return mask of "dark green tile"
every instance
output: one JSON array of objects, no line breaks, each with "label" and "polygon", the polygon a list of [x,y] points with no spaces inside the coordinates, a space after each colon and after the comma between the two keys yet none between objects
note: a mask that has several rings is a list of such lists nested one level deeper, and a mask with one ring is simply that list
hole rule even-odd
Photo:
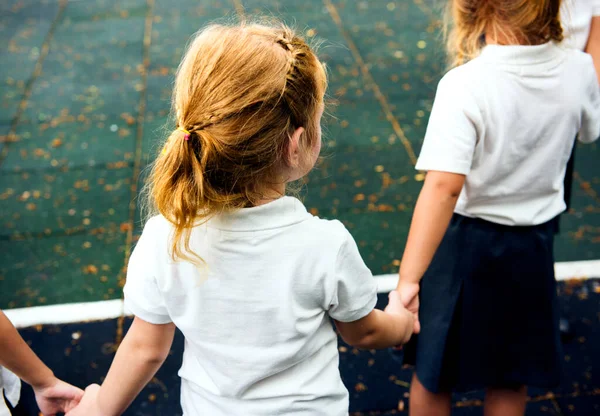
[{"label": "dark green tile", "polygon": [[342,220],[358,243],[365,261],[375,274],[390,273],[396,269],[403,250],[416,197],[422,183],[415,179],[415,172],[409,163],[396,163],[405,158],[404,150],[397,145],[382,144],[367,146],[347,146],[324,158],[323,162],[311,173],[303,194],[306,206],[311,212],[325,218]]},{"label": "dark green tile", "polygon": [[186,46],[191,36],[208,23],[237,21],[232,0],[213,0],[200,2],[191,0],[177,1],[176,7],[170,2],[156,2],[155,6],[152,33],[152,42],[150,48],[150,73],[154,75],[165,75],[174,73],[183,55]]},{"label": "dark green tile", "polygon": [[81,169],[62,172],[58,170],[3,174],[0,180],[0,198],[3,208],[0,212],[0,221],[3,238],[35,238],[67,234],[119,232],[128,219],[129,212],[128,207],[131,196],[130,184],[132,177],[132,167],[116,169]]},{"label": "dark green tile", "polygon": [[124,113],[136,114],[142,87],[140,74],[142,61],[144,24],[147,7],[145,0],[111,1],[98,1],[74,2],[69,3],[50,43],[49,53],[44,63],[42,74],[33,86],[30,102],[24,115],[24,121],[45,123],[54,122],[63,122],[71,117],[84,117],[96,121],[108,116],[117,117]]},{"label": "dark green tile", "polygon": [[[35,65],[38,60],[43,42],[58,12],[58,1],[53,0],[31,1],[7,1],[0,3],[0,124],[8,124],[15,116],[18,105],[22,98],[25,90],[25,85],[34,72]],[[0,131],[0,135],[6,134]]]},{"label": "dark green tile", "polygon": [[597,162],[600,157],[600,145],[596,143],[585,145],[579,144],[576,153],[575,165],[576,177],[573,183],[572,207],[570,211],[561,218],[561,233],[556,237],[555,254],[557,261],[597,260],[600,256],[600,173],[597,168]]},{"label": "dark green tile", "polygon": [[121,293],[117,278],[124,264],[125,233],[100,233],[96,234],[53,237],[19,241],[0,240],[0,283],[2,287],[0,294],[0,307],[4,309],[49,304],[94,301],[119,298]]},{"label": "dark green tile", "polygon": [[89,119],[83,119],[70,116],[58,122],[54,118],[50,122],[40,123],[21,123],[17,128],[18,142],[11,143],[7,156],[0,168],[3,171],[16,172],[26,170],[61,169],[82,168],[108,165],[125,166],[131,165],[134,159],[137,123],[131,114],[124,114],[118,117],[109,117],[99,114]]}]

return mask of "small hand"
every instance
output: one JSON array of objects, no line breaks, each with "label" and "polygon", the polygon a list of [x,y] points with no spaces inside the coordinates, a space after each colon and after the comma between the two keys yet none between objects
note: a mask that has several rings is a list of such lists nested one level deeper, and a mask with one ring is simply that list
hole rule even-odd
[{"label": "small hand", "polygon": [[97,384],[92,384],[85,389],[85,393],[78,406],[68,412],[65,416],[101,416],[101,412],[97,405],[97,397],[101,387]]},{"label": "small hand", "polygon": [[76,406],[77,406],[83,396],[84,392],[80,389],[56,378],[55,378],[47,386],[39,387],[34,387],[34,392],[39,409],[44,416],[53,416],[59,413],[67,413]]},{"label": "small hand", "polygon": [[402,304],[401,299],[397,291],[391,291],[388,297],[389,301],[384,311],[389,314],[397,315],[402,317],[404,324],[404,328],[405,328],[402,340],[399,346],[395,348],[402,349],[401,345],[409,341],[413,333],[414,323],[414,317],[412,313]]},{"label": "small hand", "polygon": [[414,333],[417,334],[420,332],[421,327],[419,319],[419,293],[420,287],[418,283],[402,283],[402,281],[396,291],[399,294],[401,303],[413,314],[415,319],[414,324]]}]

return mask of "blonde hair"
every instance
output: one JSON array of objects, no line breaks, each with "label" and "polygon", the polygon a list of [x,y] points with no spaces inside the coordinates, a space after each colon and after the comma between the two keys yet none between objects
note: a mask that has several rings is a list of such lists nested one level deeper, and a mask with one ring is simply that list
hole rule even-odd
[{"label": "blonde hair", "polygon": [[291,135],[299,126],[304,128],[301,138],[302,150],[312,148],[319,136],[317,114],[326,90],[326,69],[302,37],[283,24],[260,24],[242,23],[234,26],[212,25],[200,31],[192,40],[178,69],[172,99],[172,107],[176,120],[176,124],[166,141],[162,154],[155,160],[146,187],[148,202],[152,212],[162,214],[174,227],[171,257],[199,263],[203,260],[190,249],[190,234],[192,227],[208,220],[216,214],[254,205],[265,195],[265,191],[285,164],[285,157]]},{"label": "blonde hair", "polygon": [[485,34],[490,34],[496,38],[501,37],[512,44],[529,44],[533,45],[545,43],[552,40],[558,42],[563,41],[563,31],[560,21],[560,12],[561,0],[449,0],[447,9],[445,30],[449,59],[451,66],[461,65],[478,56],[485,43]]}]

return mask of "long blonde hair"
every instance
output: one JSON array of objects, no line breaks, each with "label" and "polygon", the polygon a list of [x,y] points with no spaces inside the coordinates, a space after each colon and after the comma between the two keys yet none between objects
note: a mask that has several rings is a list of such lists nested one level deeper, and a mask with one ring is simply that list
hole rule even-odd
[{"label": "long blonde hair", "polygon": [[501,37],[510,41],[510,43],[541,44],[552,40],[558,42],[563,41],[563,32],[560,20],[560,12],[561,0],[449,0],[445,18],[446,23],[445,30],[449,59],[451,66],[461,65],[478,56],[485,43],[484,38],[487,32],[496,38]]},{"label": "long blonde hair", "polygon": [[209,219],[216,214],[256,205],[283,165],[290,136],[298,127],[305,127],[300,140],[305,149],[312,148],[318,138],[318,107],[322,105],[326,86],[326,75],[324,67],[304,39],[284,24],[262,24],[242,23],[234,26],[212,25],[200,31],[192,40],[178,69],[172,99],[172,108],[176,122],[152,168],[146,187],[148,203],[154,213],[161,213],[174,227],[172,257],[197,263],[203,260],[190,249],[190,234],[192,227]]}]

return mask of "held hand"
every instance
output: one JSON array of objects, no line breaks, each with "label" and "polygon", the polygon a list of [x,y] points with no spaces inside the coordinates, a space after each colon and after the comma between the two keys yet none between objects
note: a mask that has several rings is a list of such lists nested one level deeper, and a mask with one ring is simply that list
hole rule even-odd
[{"label": "held hand", "polygon": [[97,404],[98,404],[97,397],[101,387],[97,384],[92,384],[85,389],[85,393],[79,405],[65,415],[68,416],[103,416]]},{"label": "held hand", "polygon": [[[399,295],[397,291],[392,291],[389,295],[389,301],[387,306],[384,311],[388,314],[395,315],[401,317],[403,323],[404,331],[402,339],[400,345],[407,343],[410,339],[413,333],[414,325],[414,317],[412,313],[406,309],[402,303]],[[396,348],[402,348],[400,346]]]},{"label": "held hand", "polygon": [[34,392],[39,409],[44,416],[53,416],[59,413],[67,413],[76,406],[77,406],[83,396],[84,392],[80,389],[62,381],[56,378],[54,378],[53,382],[47,386],[41,387],[34,387]]},{"label": "held hand", "polygon": [[418,283],[403,283],[401,282],[396,291],[399,295],[401,303],[413,314],[415,319],[414,324],[414,333],[417,334],[419,333],[421,328],[419,318],[419,296],[418,296],[420,288]]}]

